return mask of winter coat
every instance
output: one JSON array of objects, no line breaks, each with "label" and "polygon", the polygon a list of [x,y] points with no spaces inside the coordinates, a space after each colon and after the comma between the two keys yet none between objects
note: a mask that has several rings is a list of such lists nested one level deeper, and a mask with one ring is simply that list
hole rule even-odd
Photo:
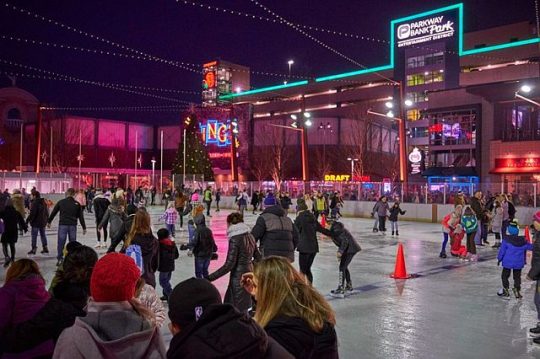
[{"label": "winter coat", "polygon": [[109,225],[109,235],[111,239],[119,239],[123,232],[124,222],[126,218],[126,214],[121,206],[115,206],[110,204],[98,227],[100,229]]},{"label": "winter coat", "polygon": [[316,233],[317,231],[321,232],[323,227],[320,224],[316,219],[313,213],[308,210],[304,210],[299,212],[294,222],[297,229],[299,235],[299,239],[297,247],[297,251],[301,253],[311,253],[311,254],[319,252],[319,247],[317,238]]},{"label": "winter coat", "polygon": [[12,206],[6,206],[4,211],[0,213],[0,219],[2,219],[4,223],[4,231],[1,235],[0,242],[3,243],[16,243],[18,239],[18,227],[26,231],[27,230],[27,226],[23,218],[19,212]]},{"label": "winter coat", "polygon": [[462,244],[463,239],[465,235],[465,233],[463,230],[459,233],[455,232],[454,231],[450,233],[451,237],[451,254],[458,256],[463,257],[466,255],[467,251],[466,247]]},{"label": "winter coat", "polygon": [[26,220],[26,224],[30,223],[31,226],[35,228],[42,228],[46,227],[49,214],[48,207],[43,198],[39,198],[32,201],[30,209],[30,213]]},{"label": "winter coat", "polygon": [[253,272],[253,258],[258,261],[261,256],[256,246],[256,242],[251,234],[248,226],[243,223],[239,223],[230,226],[227,230],[227,235],[229,239],[229,243],[227,257],[223,266],[209,275],[208,280],[213,281],[225,275],[230,272],[229,282],[224,299],[224,303],[229,303],[239,310],[243,312],[247,311],[252,305],[250,294],[246,292],[240,282],[243,274],[249,272]]},{"label": "winter coat", "polygon": [[360,246],[349,231],[347,230],[341,222],[334,222],[328,234],[332,239],[335,245],[338,246],[338,251],[342,254],[354,254],[362,250]]},{"label": "winter coat", "polygon": [[206,308],[198,321],[194,322],[182,329],[171,341],[167,355],[168,359],[185,358],[210,359],[219,358],[239,359],[244,358],[283,359],[290,359],[295,358],[266,334],[264,330],[252,319],[245,313],[240,312],[230,305],[226,304],[218,305],[211,305]]},{"label": "winter coat", "polygon": [[528,277],[534,280],[540,280],[540,235],[538,232],[535,236],[535,238],[533,246],[533,253],[531,263],[531,267],[528,274]]},{"label": "winter coat", "polygon": [[386,202],[378,201],[373,208],[372,212],[380,217],[386,217],[389,210],[389,206],[388,202]]},{"label": "winter coat", "polygon": [[15,209],[20,213],[23,218],[26,216],[24,201],[24,196],[20,193],[14,193],[16,194],[12,194],[11,199],[12,204]]},{"label": "winter coat", "polygon": [[251,232],[255,239],[260,242],[260,247],[264,248],[262,254],[266,257],[274,255],[288,258],[292,262],[294,262],[294,252],[298,242],[298,232],[291,219],[287,217],[285,212],[281,206],[277,205],[266,208],[263,212],[257,219],[256,223]]},{"label": "winter coat", "polygon": [[88,302],[90,295],[90,282],[75,282],[64,280],[60,280],[58,273],[55,277],[56,280],[53,287],[52,283],[51,285],[50,294],[55,298],[64,302],[70,304],[79,310],[83,310],[86,306]]},{"label": "winter coat", "polygon": [[2,212],[5,208],[8,202],[10,197],[8,193],[4,192],[0,192],[0,212]]},{"label": "winter coat", "polygon": [[[2,344],[2,348],[5,353],[20,353],[28,351],[42,343],[52,340],[56,342],[63,330],[73,325],[77,317],[87,315],[84,311],[76,308],[69,304],[55,298],[50,298],[44,306],[30,319],[16,325],[6,332]],[[53,354],[51,349],[50,355]]]},{"label": "winter coat", "polygon": [[79,220],[81,225],[84,230],[86,229],[85,221],[84,220],[84,215],[81,206],[73,197],[69,196],[57,202],[52,211],[49,217],[47,222],[50,223],[53,221],[57,213],[60,212],[59,225],[77,225],[77,220]]},{"label": "winter coat", "polygon": [[174,241],[169,238],[159,240],[159,261],[158,272],[173,272],[175,269],[175,261],[179,256],[179,252],[177,247]]},{"label": "winter coat", "polygon": [[533,245],[526,242],[524,236],[507,235],[503,240],[498,254],[498,261],[501,262],[504,268],[513,269],[522,269],[525,264],[525,252],[528,250],[533,250]]},{"label": "winter coat", "polygon": [[175,208],[184,208],[187,199],[186,197],[182,195],[183,196],[176,196],[175,199]]},{"label": "winter coat", "polygon": [[251,205],[256,206],[259,204],[259,197],[257,193],[253,193],[251,200]]},{"label": "winter coat", "polygon": [[315,211],[320,212],[324,212],[328,210],[328,203],[325,197],[323,196],[321,197],[314,197],[313,201],[314,209]]},{"label": "winter coat", "polygon": [[478,221],[475,215],[473,214],[471,215],[462,215],[461,220],[461,224],[467,234],[470,234],[476,232],[478,228]]},{"label": "winter coat", "polygon": [[444,217],[442,221],[442,231],[445,233],[449,233],[455,229],[457,225],[461,223],[461,216],[460,216],[454,211]]},{"label": "winter coat", "polygon": [[136,245],[140,246],[141,250],[142,258],[143,262],[144,272],[141,277],[145,280],[145,282],[155,288],[156,284],[155,273],[159,266],[159,243],[157,239],[150,233],[148,234],[136,234],[129,245]]},{"label": "winter coat", "polygon": [[206,190],[205,190],[203,195],[204,197],[204,201],[205,203],[210,202],[212,202],[212,191],[208,189]]},{"label": "winter coat", "polygon": [[500,233],[502,231],[503,215],[503,208],[501,207],[497,207],[499,208],[494,208],[492,213],[493,215],[491,223],[492,227],[492,232],[496,233]]},{"label": "winter coat", "polygon": [[166,319],[167,315],[162,302],[158,295],[156,291],[151,285],[145,284],[141,290],[140,294],[137,298],[141,303],[155,315],[155,319],[153,322],[157,327],[161,327]]},{"label": "winter coat", "polygon": [[398,215],[403,215],[407,212],[403,210],[398,206],[397,207],[393,206],[392,206],[389,211],[389,221],[393,222],[397,222],[398,220]]},{"label": "winter coat", "polygon": [[283,196],[281,200],[281,204],[283,209],[288,210],[290,207],[292,203],[291,198],[287,196]]},{"label": "winter coat", "polygon": [[153,327],[144,319],[135,312],[129,303],[125,302],[105,303],[99,303],[89,302],[88,313],[86,317],[76,319],[73,326],[63,331],[59,338],[55,348],[53,358],[77,359],[81,358],[146,358],[150,359],[165,358],[166,352],[158,327]]},{"label": "winter coat", "polygon": [[475,197],[471,197],[470,201],[470,205],[475,214],[477,218],[477,219],[481,220],[484,212],[484,207],[481,202],[480,200]]},{"label": "winter coat", "polygon": [[110,204],[110,201],[102,195],[99,195],[94,198],[93,202],[94,212],[97,226],[101,223],[104,216]]},{"label": "winter coat", "polygon": [[205,221],[205,217],[201,215],[194,218],[194,223],[196,226],[194,233],[193,241],[187,246],[192,250],[194,256],[199,258],[210,259],[213,253],[217,251],[217,247],[214,240],[212,231],[206,226]]},{"label": "winter coat", "polygon": [[296,358],[338,359],[337,336],[334,327],[327,323],[325,324],[321,333],[314,332],[309,326],[307,322],[302,319],[297,317],[277,316],[268,323],[265,330],[269,336],[273,338],[291,354]]},{"label": "winter coat", "polygon": [[[41,276],[37,275],[29,275],[28,277],[18,280],[12,280],[0,288],[0,332],[1,337],[0,342],[7,342],[7,335],[12,332],[10,328],[26,321],[34,317],[45,305],[50,297],[45,287],[45,282]],[[10,358],[14,357],[23,358],[32,358],[42,356],[50,356],[54,349],[54,344],[52,340],[44,340],[23,353],[13,354],[4,353],[2,358]]]}]

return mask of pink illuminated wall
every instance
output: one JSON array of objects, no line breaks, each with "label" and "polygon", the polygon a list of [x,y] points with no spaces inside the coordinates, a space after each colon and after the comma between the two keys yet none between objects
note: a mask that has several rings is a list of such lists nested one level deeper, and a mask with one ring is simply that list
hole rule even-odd
[{"label": "pink illuminated wall", "polygon": [[98,142],[99,146],[110,147],[125,147],[125,123],[109,121],[99,120],[98,138]]},{"label": "pink illuminated wall", "polygon": [[129,149],[135,149],[137,142],[137,149],[153,149],[153,127],[140,124],[129,124],[128,129]]},{"label": "pink illuminated wall", "polygon": [[174,150],[178,149],[179,144],[182,138],[182,130],[180,126],[165,126],[158,128],[157,137],[157,148],[160,149],[160,141],[161,131],[163,131],[163,146],[164,150]]},{"label": "pink illuminated wall", "polygon": [[64,134],[65,142],[69,144],[79,144],[79,131],[81,135],[81,141],[83,145],[95,145],[95,121],[92,119],[88,119],[81,117],[67,117],[65,120],[65,127]]}]

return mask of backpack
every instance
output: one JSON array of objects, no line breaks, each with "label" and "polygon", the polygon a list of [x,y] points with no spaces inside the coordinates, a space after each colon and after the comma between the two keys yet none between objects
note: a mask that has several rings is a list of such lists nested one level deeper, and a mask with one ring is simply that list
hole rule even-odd
[{"label": "backpack", "polygon": [[128,256],[134,260],[142,275],[144,274],[144,266],[141,248],[139,245],[131,245],[126,248],[125,253]]},{"label": "backpack", "polygon": [[467,215],[462,217],[462,225],[464,228],[466,233],[468,234],[472,233],[476,231],[478,227],[477,219],[475,215],[471,215]]}]

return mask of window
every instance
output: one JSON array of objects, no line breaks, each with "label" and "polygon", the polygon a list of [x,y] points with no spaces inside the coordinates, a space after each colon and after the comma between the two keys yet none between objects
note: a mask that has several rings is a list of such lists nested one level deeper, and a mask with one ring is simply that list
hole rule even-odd
[{"label": "window", "polygon": [[439,82],[443,82],[444,80],[444,72],[442,72],[439,70],[437,71],[426,72],[424,75],[425,77],[425,82],[426,84]]},{"label": "window", "polygon": [[424,74],[415,74],[411,75],[407,75],[407,86],[412,86],[421,85],[425,83],[425,81]]},{"label": "window", "polygon": [[430,145],[446,146],[449,145],[476,145],[476,115],[474,110],[462,110],[464,111],[449,112],[431,114],[428,116],[430,121],[429,131],[430,139]]},{"label": "window", "polygon": [[414,127],[409,130],[410,134],[410,138],[423,138],[428,137],[429,134],[428,129],[427,127]]},{"label": "window", "polygon": [[408,94],[407,92],[407,97],[415,103],[428,101],[428,99],[427,92],[409,92]]},{"label": "window", "polygon": [[407,75],[406,79],[408,87],[414,86],[439,82],[444,82],[444,74],[443,70],[436,70],[434,71],[427,71],[423,73],[419,73],[415,74]]},{"label": "window", "polygon": [[407,120],[411,121],[415,121],[420,119],[421,115],[419,110],[417,109],[411,109],[406,112]]},{"label": "window", "polygon": [[425,66],[425,57],[423,56],[414,56],[416,57],[411,57],[407,59],[407,68],[414,68],[421,67]]},{"label": "window", "polygon": [[411,69],[416,68],[432,65],[440,64],[444,63],[444,52],[438,52],[436,53],[430,54],[411,57],[407,58],[407,68]]},{"label": "window", "polygon": [[21,113],[19,109],[15,108],[11,108],[8,112],[7,117],[7,119],[20,120],[21,118]]},{"label": "window", "polygon": [[437,52],[439,53],[429,54],[431,55],[426,55],[425,61],[425,65],[433,65],[440,64],[444,63],[444,53],[442,52]]}]

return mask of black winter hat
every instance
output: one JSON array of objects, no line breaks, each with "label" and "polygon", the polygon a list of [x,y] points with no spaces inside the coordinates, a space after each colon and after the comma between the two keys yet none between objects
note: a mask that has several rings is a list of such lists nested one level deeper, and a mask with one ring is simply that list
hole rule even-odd
[{"label": "black winter hat", "polygon": [[304,199],[301,198],[297,200],[297,205],[298,211],[304,211],[308,209],[307,205]]},{"label": "black winter hat", "polygon": [[157,236],[159,240],[163,239],[168,238],[170,234],[167,228],[162,228],[157,231]]},{"label": "black winter hat", "polygon": [[205,279],[191,278],[178,284],[173,290],[168,300],[169,310],[168,315],[172,323],[182,326],[186,326],[197,321],[203,315],[204,311],[209,305],[222,304],[221,296],[216,287]]}]

